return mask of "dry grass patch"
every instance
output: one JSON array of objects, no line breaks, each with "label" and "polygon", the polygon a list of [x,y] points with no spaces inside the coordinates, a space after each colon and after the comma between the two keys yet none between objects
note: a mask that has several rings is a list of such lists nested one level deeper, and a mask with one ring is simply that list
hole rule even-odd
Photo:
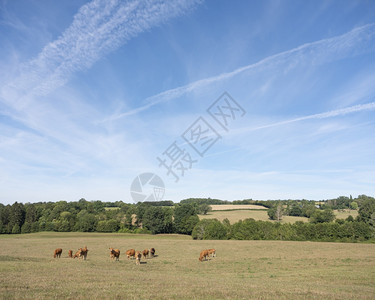
[{"label": "dry grass patch", "polygon": [[[255,220],[267,221],[276,222],[269,220],[268,216],[267,211],[261,210],[232,210],[228,211],[213,211],[205,215],[199,215],[199,219],[213,219],[215,218],[222,222],[226,217],[230,222],[232,224],[238,222],[239,220],[243,220],[248,218],[252,218]],[[283,216],[281,223],[293,223],[299,221],[307,222],[308,218],[303,217]]]},{"label": "dry grass patch", "polygon": [[353,216],[351,217],[356,218],[358,215],[358,211],[356,210],[352,210],[346,209],[348,210],[334,210],[334,213],[336,217],[336,219],[345,219],[350,216]]},{"label": "dry grass patch", "polygon": [[[371,299],[375,293],[375,244],[354,244],[266,241],[195,241],[185,236],[161,236],[105,234],[40,233],[27,235],[0,236],[0,299],[47,299],[56,298],[81,299],[257,299]],[[152,247],[156,248],[157,257],[145,260],[138,267],[133,260],[127,260],[124,254],[126,249],[132,248],[139,250]],[[67,258],[67,250],[87,245],[89,252],[87,261]],[[217,251],[217,257],[205,262],[198,262],[200,250],[214,247]],[[120,248],[122,255],[119,262],[110,261],[108,247]],[[53,250],[57,247],[63,248],[62,259],[53,259]]]},{"label": "dry grass patch", "polygon": [[228,210],[247,210],[245,209],[252,210],[267,210],[268,208],[258,205],[235,205],[229,204],[227,205],[210,205],[213,211]]}]

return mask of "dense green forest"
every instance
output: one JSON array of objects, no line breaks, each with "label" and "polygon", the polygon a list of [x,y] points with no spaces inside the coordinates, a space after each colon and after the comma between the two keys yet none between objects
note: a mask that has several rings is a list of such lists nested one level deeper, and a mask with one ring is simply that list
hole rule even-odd
[{"label": "dense green forest", "polygon": [[[375,239],[375,198],[364,195],[360,195],[356,198],[342,196],[335,199],[318,201],[304,200],[254,200],[250,199],[233,201],[205,198],[193,198],[185,199],[177,203],[171,201],[145,202],[130,204],[120,201],[114,202],[88,201],[84,199],[74,202],[60,201],[56,202],[22,203],[15,203],[11,205],[0,204],[0,234],[15,234],[48,231],[67,232],[71,231],[90,232],[149,233],[155,234],[164,233],[176,233],[192,235],[193,239],[264,239],[343,241],[366,241]],[[231,225],[227,219],[222,222],[215,219],[211,220],[199,220],[198,214],[206,214],[212,204],[250,204],[264,206],[268,213],[270,220],[280,221],[284,215],[295,216],[303,216],[309,218],[309,223],[297,222],[293,224],[283,224],[279,222],[257,221],[250,219],[243,220]],[[332,209],[347,209],[358,210],[358,215],[355,219],[350,215],[346,220],[336,219]]]}]

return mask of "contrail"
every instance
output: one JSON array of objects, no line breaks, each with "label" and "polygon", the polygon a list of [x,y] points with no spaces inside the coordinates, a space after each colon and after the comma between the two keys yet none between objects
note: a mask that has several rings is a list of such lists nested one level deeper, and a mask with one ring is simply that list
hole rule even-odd
[{"label": "contrail", "polygon": [[361,27],[356,28],[342,35],[305,44],[293,49],[270,56],[256,63],[239,68],[231,72],[223,73],[219,75],[203,79],[172,89],[165,91],[153,96],[144,99],[145,105],[123,113],[111,116],[104,121],[114,120],[141,112],[146,110],[157,104],[175,99],[184,95],[192,91],[209,85],[210,84],[231,78],[244,72],[253,72],[254,74],[268,68],[273,68],[285,63],[289,65],[294,65],[303,63],[308,64],[320,64],[326,62],[354,56],[370,52],[375,49],[375,43],[373,43],[375,32],[375,22]]},{"label": "contrail", "polygon": [[332,117],[341,116],[348,114],[363,111],[375,110],[375,102],[369,102],[371,103],[355,105],[345,108],[330,111],[322,113],[310,115],[293,119],[283,121],[269,124],[251,128],[249,128],[245,131],[253,131],[267,128],[279,126],[306,120],[313,119],[323,119]]}]

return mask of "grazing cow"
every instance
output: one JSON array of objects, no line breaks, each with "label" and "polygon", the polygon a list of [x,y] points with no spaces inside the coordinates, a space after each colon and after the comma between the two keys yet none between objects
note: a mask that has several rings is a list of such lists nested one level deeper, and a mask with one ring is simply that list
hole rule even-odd
[{"label": "grazing cow", "polygon": [[73,259],[77,258],[81,258],[81,249],[82,248],[78,249],[78,251],[74,254]]},{"label": "grazing cow", "polygon": [[73,255],[73,259],[77,257],[80,258],[82,257],[82,248],[79,248],[77,252]]},{"label": "grazing cow", "polygon": [[212,257],[216,257],[216,250],[214,249],[208,249],[209,257],[212,256]]},{"label": "grazing cow", "polygon": [[58,248],[54,250],[54,258],[60,258],[62,253],[62,249],[60,248]]},{"label": "grazing cow", "polygon": [[78,257],[79,258],[83,258],[85,260],[87,259],[87,255],[89,250],[88,251],[87,246],[84,247],[86,248],[79,248],[78,250],[73,257],[74,258]]},{"label": "grazing cow", "polygon": [[133,257],[134,259],[135,255],[135,250],[133,249],[129,249],[131,250],[127,250],[126,253],[128,259],[131,257]]},{"label": "grazing cow", "polygon": [[74,251],[70,250],[68,252],[68,257],[72,258],[73,256],[73,252]]},{"label": "grazing cow", "polygon": [[150,250],[146,249],[144,250],[143,251],[143,255],[145,259],[149,256],[149,251]]},{"label": "grazing cow", "polygon": [[202,261],[204,260],[202,259],[207,260],[208,254],[209,256],[209,251],[207,250],[202,250],[200,254],[199,261],[203,262]]},{"label": "grazing cow", "polygon": [[117,249],[109,248],[110,252],[110,258],[112,259],[116,259],[116,261],[119,261],[120,251],[121,250]]},{"label": "grazing cow", "polygon": [[80,248],[81,252],[81,258],[82,256],[85,261],[87,259],[87,255],[89,250],[88,251],[87,246],[84,247],[86,248]]},{"label": "grazing cow", "polygon": [[152,257],[154,257],[155,253],[155,248],[151,248],[150,251],[151,258]]},{"label": "grazing cow", "polygon": [[141,264],[141,260],[142,254],[140,251],[136,251],[135,255],[136,261],[136,265],[140,265]]}]

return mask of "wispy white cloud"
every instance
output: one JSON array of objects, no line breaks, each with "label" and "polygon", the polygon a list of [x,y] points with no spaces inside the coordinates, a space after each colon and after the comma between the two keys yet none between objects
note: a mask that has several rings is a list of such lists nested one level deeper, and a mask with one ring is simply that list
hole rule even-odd
[{"label": "wispy white cloud", "polygon": [[82,6],[74,18],[73,22],[61,37],[45,46],[41,53],[37,57],[22,68],[21,75],[1,89],[1,100],[9,105],[17,108],[21,108],[31,101],[34,96],[46,95],[57,88],[63,86],[74,72],[90,68],[97,60],[125,43],[132,38],[145,31],[187,11],[192,8],[200,1],[194,0],[162,1],[145,1],[135,0],[126,2],[114,0],[110,1],[102,0],[95,0]]},{"label": "wispy white cloud", "polygon": [[[76,92],[68,87],[55,92],[70,80],[74,73],[89,69],[94,63],[141,33],[161,24],[194,8],[201,1],[193,0],[163,1],[150,1],[132,0],[128,1],[106,0],[94,0],[80,8],[71,24],[58,39],[46,45],[37,57],[19,68],[18,75],[7,78],[0,88],[0,113],[12,119],[10,123],[6,122],[0,126],[0,186],[10,186],[9,191],[17,185],[17,179],[12,180],[14,185],[10,184],[10,175],[14,178],[25,178],[32,173],[32,182],[55,180],[62,182],[68,177],[75,178],[76,176],[86,178],[92,176],[109,178],[108,176],[120,178],[134,175],[129,169],[144,166],[145,162],[140,159],[141,151],[139,143],[130,142],[127,133],[107,130],[92,123],[93,119],[100,118],[102,112],[86,101]],[[33,185],[22,184],[23,193]]]},{"label": "wispy white cloud", "polygon": [[73,73],[90,68],[97,60],[119,47],[137,35],[172,18],[187,12],[195,7],[200,1],[194,0],[162,1],[147,1],[133,0],[129,1],[105,0],[94,0],[80,8],[71,24],[58,39],[46,45],[39,55],[20,69],[20,75],[13,78],[0,88],[0,95],[1,113],[49,138],[51,143],[55,145],[61,143],[68,149],[74,149],[76,153],[91,153],[94,157],[103,156],[100,152],[106,153],[109,147],[105,145],[116,143],[120,149],[124,149],[124,136],[103,134],[103,129],[91,128],[90,120],[97,118],[102,113],[83,101],[72,91],[65,90],[53,95],[50,99],[54,99],[55,103],[50,100],[46,100],[45,95],[52,95],[54,91],[64,85],[71,77]]},{"label": "wispy white cloud", "polygon": [[[186,85],[165,91],[153,96],[146,98],[143,106],[119,114],[116,113],[103,121],[111,121],[142,112],[160,103],[176,99],[190,92],[224,80],[227,80],[245,72],[250,72],[255,73],[269,69],[279,68],[286,72],[295,66],[300,64],[313,65],[317,65],[322,63],[341,59],[371,52],[375,50],[375,22],[361,27],[356,28],[342,35],[305,44],[293,49],[270,56],[256,63],[239,68],[231,72],[223,73],[218,75],[193,82]],[[287,68],[280,68],[283,64],[287,64]]]}]

